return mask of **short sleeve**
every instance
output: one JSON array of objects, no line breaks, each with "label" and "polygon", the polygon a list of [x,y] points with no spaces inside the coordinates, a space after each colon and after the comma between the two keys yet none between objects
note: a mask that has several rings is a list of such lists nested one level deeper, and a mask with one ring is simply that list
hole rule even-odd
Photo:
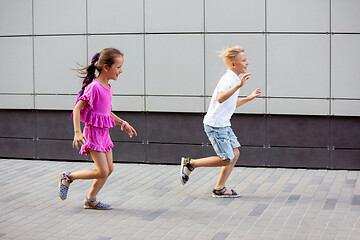
[{"label": "short sleeve", "polygon": [[93,84],[86,86],[84,94],[78,99],[81,100],[87,101],[88,106],[92,109],[93,109],[93,104],[98,92],[97,89],[94,84]]},{"label": "short sleeve", "polygon": [[231,88],[232,86],[228,78],[223,78],[219,81],[218,86],[218,92],[226,91],[227,90]]}]

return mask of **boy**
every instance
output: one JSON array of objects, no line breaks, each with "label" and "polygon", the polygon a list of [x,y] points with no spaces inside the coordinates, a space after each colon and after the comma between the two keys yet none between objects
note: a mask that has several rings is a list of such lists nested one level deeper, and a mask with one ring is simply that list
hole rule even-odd
[{"label": "boy", "polygon": [[225,184],[235,165],[238,159],[240,154],[239,150],[240,144],[232,130],[230,120],[236,108],[252,100],[261,94],[261,90],[257,89],[249,96],[238,100],[239,90],[246,82],[249,78],[251,74],[247,73],[241,79],[237,76],[247,72],[248,64],[246,54],[244,49],[238,46],[224,48],[220,55],[223,59],[224,63],[228,69],[219,81],[213,93],[208,111],[204,118],[204,129],[217,155],[215,156],[198,159],[182,158],[180,172],[181,182],[183,185],[188,181],[191,171],[198,167],[217,167],[222,166],[221,171],[213,191],[212,197],[226,197],[233,198],[241,196],[235,190],[226,188]]}]

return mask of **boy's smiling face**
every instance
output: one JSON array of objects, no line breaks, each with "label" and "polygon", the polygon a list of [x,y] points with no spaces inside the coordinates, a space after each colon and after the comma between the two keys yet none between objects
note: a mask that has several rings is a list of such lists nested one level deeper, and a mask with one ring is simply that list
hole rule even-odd
[{"label": "boy's smiling face", "polygon": [[249,64],[247,60],[247,57],[245,52],[240,52],[230,63],[230,70],[231,70],[237,75],[241,75],[239,74],[246,73],[247,71],[247,67]]}]

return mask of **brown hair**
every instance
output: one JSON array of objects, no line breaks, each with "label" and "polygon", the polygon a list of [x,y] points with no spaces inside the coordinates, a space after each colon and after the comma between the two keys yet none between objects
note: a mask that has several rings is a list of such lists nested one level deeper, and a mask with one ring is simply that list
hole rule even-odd
[{"label": "brown hair", "polygon": [[95,54],[92,59],[91,64],[78,70],[79,74],[86,75],[82,78],[84,78],[82,88],[80,91],[80,96],[82,95],[84,91],[86,86],[90,84],[96,77],[96,69],[100,75],[102,68],[106,65],[110,67],[114,64],[115,58],[119,56],[125,56],[122,52],[117,49],[113,48],[105,48],[100,52]]}]

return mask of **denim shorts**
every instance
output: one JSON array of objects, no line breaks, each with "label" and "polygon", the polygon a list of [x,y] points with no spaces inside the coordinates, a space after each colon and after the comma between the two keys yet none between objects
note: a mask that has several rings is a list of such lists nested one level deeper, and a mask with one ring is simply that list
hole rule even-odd
[{"label": "denim shorts", "polygon": [[221,159],[225,160],[229,159],[231,163],[234,158],[235,157],[233,149],[238,148],[241,146],[237,139],[237,138],[234,133],[230,126],[224,127],[214,127],[204,124],[204,130],[206,133],[216,153]]}]

